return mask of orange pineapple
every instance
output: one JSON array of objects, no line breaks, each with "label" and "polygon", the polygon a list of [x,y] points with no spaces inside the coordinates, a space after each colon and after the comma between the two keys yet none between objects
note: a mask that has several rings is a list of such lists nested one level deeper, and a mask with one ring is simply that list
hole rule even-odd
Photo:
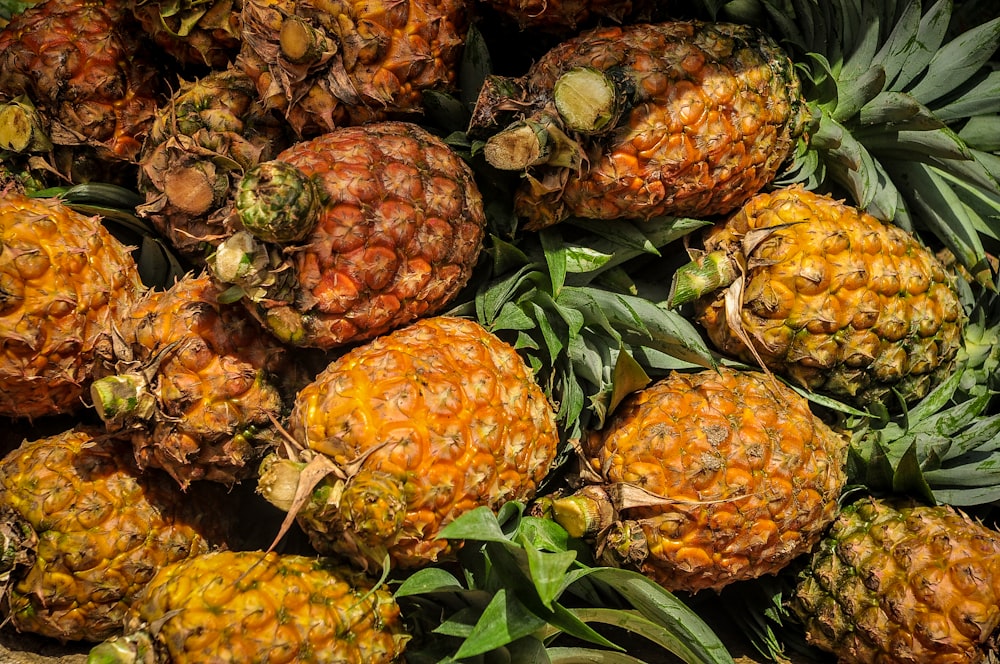
[{"label": "orange pineapple", "polygon": [[218,280],[236,285],[251,309],[279,339],[291,344],[327,349],[370,338],[421,317],[439,312],[468,281],[481,249],[485,228],[483,201],[469,168],[443,141],[411,122],[381,122],[358,127],[346,127],[297,144],[247,172],[236,193],[236,210],[245,229],[224,242],[208,262]]},{"label": "orange pineapple", "polygon": [[101,362],[112,354],[112,327],[144,291],[135,262],[129,251],[104,228],[99,219],[74,212],[56,199],[29,198],[9,190],[0,197],[0,376],[0,415],[18,418],[34,418],[79,410],[84,404],[82,397]]},{"label": "orange pineapple", "polygon": [[234,60],[239,51],[241,30],[240,23],[241,0],[173,0],[165,2],[161,0],[129,0],[127,4],[146,32],[158,46],[184,64],[205,65],[215,69],[223,69]]},{"label": "orange pineapple", "polygon": [[538,505],[576,536],[593,536],[605,563],[633,566],[669,590],[695,592],[705,589],[719,590],[732,583],[778,572],[796,557],[810,550],[836,515],[839,497],[846,483],[847,438],[836,433],[811,412],[807,401],[789,388],[759,373],[722,368],[691,373],[675,372],[626,398],[601,430],[589,431],[582,444],[588,467],[580,474],[585,486],[569,496],[545,499]]},{"label": "orange pineapple", "polygon": [[131,439],[139,466],[165,469],[185,488],[192,480],[204,479],[231,484],[254,474],[262,457],[276,442],[275,424],[283,415],[285,382],[290,393],[297,372],[284,346],[262,329],[241,304],[221,304],[219,287],[207,274],[187,275],[165,291],[150,291],[117,323],[115,344],[117,371],[92,383],[91,396],[100,416],[111,429]]},{"label": "orange pineapple", "polygon": [[140,472],[131,459],[126,442],[103,437],[98,428],[80,427],[23,443],[0,461],[0,584],[5,615],[17,629],[63,640],[99,641],[121,632],[126,609],[161,567],[225,545],[232,532],[225,491],[215,485],[194,486],[185,494],[168,475],[155,471]]},{"label": "orange pineapple", "polygon": [[256,82],[261,99],[284,111],[290,123],[302,136],[312,136],[340,126],[413,115],[422,112],[422,93],[426,90],[443,90],[454,86],[458,59],[464,42],[469,0],[397,0],[316,2],[293,0],[244,0],[242,16],[242,47],[238,61]]},{"label": "orange pineapple", "polygon": [[435,538],[442,526],[478,505],[498,509],[505,501],[530,499],[553,463],[559,442],[552,407],[517,352],[478,324],[466,319],[438,316],[424,319],[357,347],[336,359],[297,395],[288,428],[301,450],[285,449],[265,460],[258,488],[263,497],[296,517],[318,551],[339,553],[366,567],[380,567],[387,554],[394,566],[415,567],[451,557],[456,543]]},{"label": "orange pineapple", "polygon": [[703,217],[730,212],[774,178],[780,166],[791,157],[809,118],[792,63],[771,38],[751,27],[727,23],[671,22],[591,29],[547,51],[521,79],[489,78],[481,93],[469,132],[488,136],[484,151],[487,160],[499,169],[526,170],[525,180],[517,191],[515,208],[529,229],[539,229],[572,216],[602,219],[647,219],[661,215]]}]

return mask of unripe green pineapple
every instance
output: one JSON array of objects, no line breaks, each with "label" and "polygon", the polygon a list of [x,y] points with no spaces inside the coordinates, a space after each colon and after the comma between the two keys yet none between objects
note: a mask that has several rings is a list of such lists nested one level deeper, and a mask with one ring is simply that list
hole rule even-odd
[{"label": "unripe green pineapple", "polygon": [[239,664],[385,664],[401,660],[409,636],[404,632],[398,607],[389,591],[362,574],[322,558],[254,551],[238,552],[219,551],[161,568],[133,605],[125,621],[125,635],[94,647],[86,661],[90,664],[202,664],[208,662]]},{"label": "unripe green pineapple", "polygon": [[161,566],[225,546],[234,532],[229,514],[233,507],[221,486],[193,485],[185,494],[167,474],[154,470],[140,472],[133,461],[127,442],[107,438],[98,428],[80,427],[23,443],[0,460],[0,523],[3,548],[0,552],[0,582],[5,616],[19,630],[63,640],[101,640],[120,633],[126,609]]},{"label": "unripe green pineapple", "polygon": [[789,605],[806,625],[808,641],[836,655],[840,664],[973,664],[984,661],[989,650],[996,647],[1000,617],[1000,534],[948,506],[935,506],[866,497],[844,508],[812,556]]}]

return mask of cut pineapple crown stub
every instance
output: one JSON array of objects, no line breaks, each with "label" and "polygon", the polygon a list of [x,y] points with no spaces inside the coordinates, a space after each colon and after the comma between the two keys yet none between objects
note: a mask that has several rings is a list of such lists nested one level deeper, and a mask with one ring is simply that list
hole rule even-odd
[{"label": "cut pineapple crown stub", "polygon": [[302,240],[310,234],[318,222],[320,203],[315,183],[298,168],[285,162],[275,160],[259,164],[248,171],[239,183],[235,203],[240,220],[246,229],[260,240],[276,243],[290,243]]}]

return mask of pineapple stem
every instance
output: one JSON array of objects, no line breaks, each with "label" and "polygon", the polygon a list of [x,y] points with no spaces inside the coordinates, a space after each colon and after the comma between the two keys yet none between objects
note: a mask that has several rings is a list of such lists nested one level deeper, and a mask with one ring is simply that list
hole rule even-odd
[{"label": "pineapple stem", "polygon": [[319,32],[302,20],[294,17],[288,17],[282,23],[279,32],[279,44],[282,55],[291,62],[297,64],[307,64],[318,60],[331,49],[325,37]]},{"label": "pineapple stem", "polygon": [[484,156],[489,164],[500,170],[525,170],[533,166],[544,164],[564,167],[577,168],[582,162],[582,149],[578,143],[565,134],[554,119],[546,113],[540,113],[536,116],[516,122],[486,140],[483,150]]},{"label": "pineapple stem", "polygon": [[240,219],[246,230],[264,242],[285,243],[300,241],[310,234],[318,222],[320,205],[318,192],[312,180],[296,167],[287,163],[276,160],[260,163],[247,171],[240,183],[236,194],[235,207]]},{"label": "pineapple stem", "polygon": [[170,202],[186,214],[197,215],[203,214],[209,210],[215,201],[215,193],[211,179],[203,169],[192,166],[174,169],[165,175],[164,191]]},{"label": "pineapple stem", "polygon": [[43,128],[43,123],[40,115],[31,103],[21,95],[8,103],[0,104],[0,148],[18,153],[29,151],[40,152],[50,150],[53,146]]},{"label": "pineapple stem", "polygon": [[139,631],[124,636],[114,637],[93,647],[88,654],[85,664],[138,664],[155,661],[153,640],[147,631]]},{"label": "pineapple stem", "polygon": [[597,485],[589,485],[568,496],[556,498],[544,498],[539,500],[539,507],[542,513],[555,521],[565,529],[570,536],[577,538],[595,534],[608,527],[617,517],[612,500],[604,489]]},{"label": "pineapple stem", "polygon": [[486,136],[514,121],[515,113],[522,112],[530,105],[526,100],[527,94],[523,79],[509,77],[492,74],[485,78],[473,109],[468,130],[469,136]]},{"label": "pineapple stem", "polygon": [[666,303],[669,308],[674,308],[731,284],[739,275],[738,267],[730,255],[724,251],[714,251],[703,255],[677,269],[673,279]]},{"label": "pineapple stem", "polygon": [[555,83],[553,92],[556,109],[568,129],[585,134],[594,134],[615,127],[623,114],[632,105],[635,89],[631,82],[618,67],[604,71],[591,67],[576,67],[561,75]]},{"label": "pineapple stem", "polygon": [[93,381],[90,390],[92,400],[100,418],[108,425],[116,424],[121,426],[127,418],[148,419],[155,412],[155,398],[147,388],[147,382],[142,375],[135,373],[109,376]]}]

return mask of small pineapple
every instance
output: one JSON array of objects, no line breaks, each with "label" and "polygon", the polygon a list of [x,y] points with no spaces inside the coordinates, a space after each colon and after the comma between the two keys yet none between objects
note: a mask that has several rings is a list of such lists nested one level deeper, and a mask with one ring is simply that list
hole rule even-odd
[{"label": "small pineapple", "polygon": [[244,0],[242,14],[242,48],[237,61],[256,82],[261,99],[284,112],[289,122],[302,137],[310,137],[339,127],[387,119],[402,119],[422,112],[422,93],[427,90],[443,90],[453,87],[468,22],[469,0],[429,0],[325,2],[290,0]]},{"label": "small pineapple", "polygon": [[17,629],[62,640],[100,641],[121,632],[125,611],[143,587],[162,566],[226,545],[232,533],[223,489],[214,485],[194,486],[185,494],[168,475],[154,471],[140,472],[131,459],[126,442],[107,438],[98,428],[83,426],[24,443],[0,460],[0,521],[4,546],[0,559],[4,613]]},{"label": "small pineapple", "polygon": [[529,500],[554,461],[559,443],[552,407],[517,352],[477,323],[461,318],[439,316],[424,319],[353,349],[335,360],[298,394],[288,424],[291,435],[303,447],[290,458],[274,455],[264,460],[258,489],[263,497],[296,518],[319,552],[336,552],[367,568],[381,566],[387,554],[395,566],[412,568],[451,557],[457,544],[436,537],[441,527],[479,505],[495,509],[509,500]]},{"label": "small pineapple", "polygon": [[947,505],[931,506],[895,499],[863,498],[845,507],[811,557],[808,569],[802,574],[790,606],[805,625],[809,642],[836,655],[840,664],[951,664],[955,663],[974,664],[985,661],[987,651],[995,648],[1000,624],[1000,534]]},{"label": "small pineapple", "polygon": [[0,201],[0,386],[0,416],[30,419],[79,410],[84,406],[82,398],[101,360],[111,356],[111,327],[144,291],[135,261],[127,248],[112,236],[96,217],[88,217],[73,211],[57,199],[31,198],[7,190]]},{"label": "small pineapple", "polygon": [[139,156],[138,188],[147,200],[136,211],[150,222],[185,258],[196,264],[203,264],[207,254],[238,228],[231,204],[236,185],[247,170],[261,162],[272,159],[291,144],[290,132],[281,117],[258,102],[253,82],[239,69],[227,66],[189,82],[183,81],[168,102],[159,109]]},{"label": "small pineapple", "polygon": [[515,209],[529,230],[543,228],[571,216],[601,219],[648,219],[661,215],[703,217],[731,212],[773,179],[782,164],[791,157],[808,118],[792,63],[770,37],[748,26],[723,23],[669,22],[593,28],[561,43],[537,60],[522,79],[491,78],[484,84],[469,130],[471,135],[486,135],[485,157],[495,168],[525,171],[526,177],[516,193]]},{"label": "small pineapple", "polygon": [[807,401],[787,387],[759,373],[721,368],[690,373],[677,371],[626,398],[601,430],[591,430],[582,442],[587,465],[580,476],[584,486],[568,496],[545,497],[537,503],[540,512],[555,519],[573,536],[595,536],[598,554],[607,564],[634,567],[670,591],[719,590],[734,582],[777,573],[798,556],[810,550],[836,515],[838,499],[846,483],[847,440],[811,413]]},{"label": "small pineapple", "polygon": [[128,4],[132,12],[155,44],[185,65],[201,65],[216,69],[225,69],[235,58],[239,51],[241,40],[240,14],[242,6],[242,0],[130,0]]},{"label": "small pineapple", "polygon": [[254,474],[261,459],[278,440],[274,424],[283,418],[285,382],[293,383],[296,371],[286,348],[264,330],[239,303],[221,304],[219,287],[208,274],[187,274],[165,291],[150,291],[117,323],[115,341],[116,371],[93,382],[90,389],[94,406],[110,430],[119,431],[132,441],[136,460],[141,468],[157,467],[167,471],[185,488],[194,480],[205,479],[231,485]]},{"label": "small pineapple", "polygon": [[401,660],[409,636],[404,632],[399,609],[391,593],[362,574],[321,558],[253,551],[240,552],[218,551],[195,557],[161,568],[134,604],[125,621],[125,636],[104,642],[91,650],[87,664],[199,664],[210,662],[241,664],[290,663],[386,664]]},{"label": "small pineapple", "polygon": [[143,133],[148,130],[157,106],[162,100],[162,74],[149,57],[149,49],[145,48],[123,2],[116,0],[105,2],[66,0],[47,0],[13,17],[8,25],[0,31],[0,101],[10,101],[24,95],[37,110],[48,139],[57,146],[84,146],[96,149],[100,158],[112,161],[133,160],[139,151]]},{"label": "small pineapple", "polygon": [[953,279],[939,260],[915,236],[829,196],[794,186],[756,195],[740,211],[708,230],[702,255],[676,272],[669,302],[673,306],[695,298],[695,313],[717,349],[748,362],[757,362],[808,389],[826,393],[865,405],[881,403],[892,408],[894,392],[906,403],[919,399],[951,372],[960,346],[966,317]]},{"label": "small pineapple", "polygon": [[209,260],[209,266],[220,281],[237,285],[248,306],[279,339],[293,345],[327,349],[371,338],[423,316],[438,313],[468,281],[480,253],[485,231],[484,203],[468,166],[441,140],[415,124],[382,121],[359,127],[346,127],[294,145],[271,160],[249,170],[238,187],[235,205],[245,231],[232,235]]}]

